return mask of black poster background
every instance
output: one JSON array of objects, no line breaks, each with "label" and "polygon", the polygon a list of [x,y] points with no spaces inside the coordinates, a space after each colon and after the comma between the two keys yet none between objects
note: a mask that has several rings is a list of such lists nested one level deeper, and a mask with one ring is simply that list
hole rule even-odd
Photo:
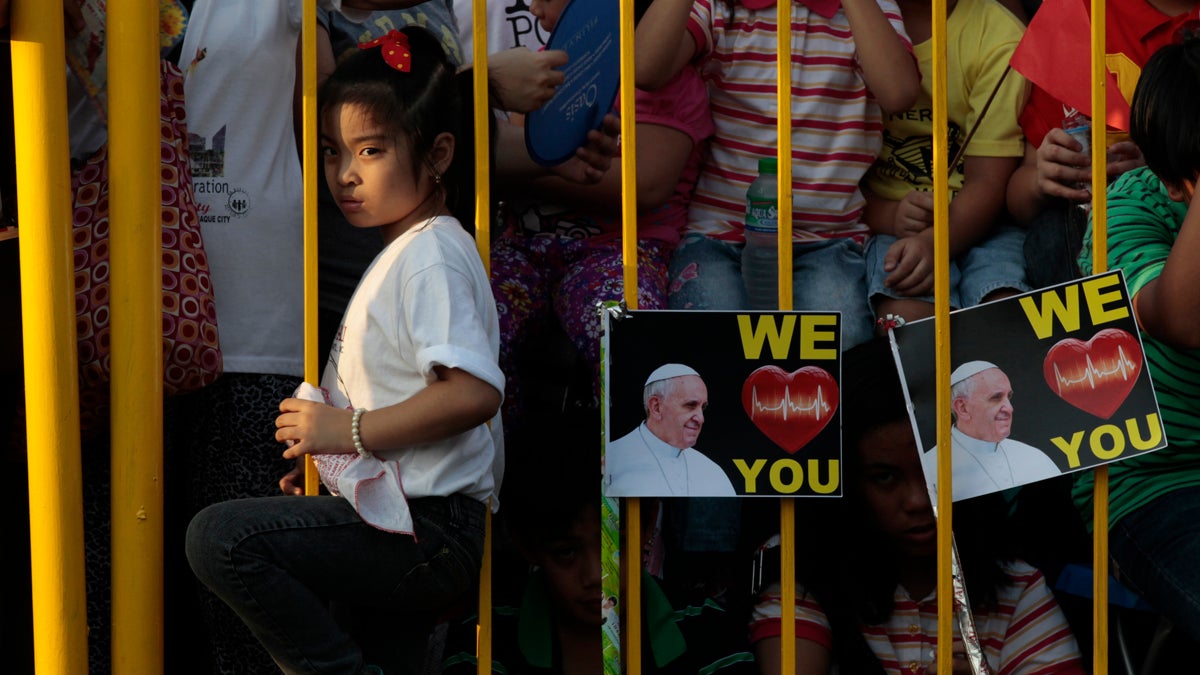
[{"label": "black poster background", "polygon": [[[704,425],[695,446],[724,469],[740,496],[840,496],[842,481],[839,477],[836,490],[828,494],[817,494],[809,488],[809,460],[819,461],[821,482],[827,483],[832,460],[841,468],[841,402],[824,428],[793,455],[780,448],[754,425],[742,405],[742,388],[748,376],[759,367],[775,364],[789,374],[805,366],[817,366],[827,371],[840,384],[840,323],[820,328],[832,332],[833,341],[816,345],[834,351],[834,359],[818,360],[800,358],[801,319],[805,314],[839,321],[839,314],[824,312],[733,312],[649,310],[628,312],[626,318],[608,318],[605,339],[605,376],[606,440],[616,440],[635,428],[645,419],[641,394],[646,378],[656,368],[666,363],[683,363],[699,372],[707,387],[709,399]],[[795,331],[786,358],[775,359],[766,341],[758,359],[746,359],[737,316],[748,316],[754,326],[760,316],[773,315],[779,319],[788,314],[797,316]],[[798,461],[805,474],[800,490],[786,493],[773,489],[767,478],[771,463],[788,459]],[[746,481],[733,462],[737,457],[749,464],[760,458],[768,462],[759,475],[756,494],[746,493]],[[792,474],[783,472],[786,481]]]}]

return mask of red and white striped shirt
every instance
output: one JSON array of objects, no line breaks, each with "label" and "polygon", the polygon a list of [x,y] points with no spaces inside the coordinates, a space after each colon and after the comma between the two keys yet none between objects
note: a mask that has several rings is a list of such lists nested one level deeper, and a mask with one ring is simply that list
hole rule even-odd
[{"label": "red and white striped shirt", "polygon": [[[793,220],[796,240],[865,235],[868,229],[860,222],[864,202],[858,183],[881,151],[882,110],[866,87],[848,19],[841,8],[829,19],[795,1],[793,8],[791,53],[792,75],[792,110]],[[755,10],[731,0],[695,0],[688,27],[699,46],[703,73],[709,81],[710,100],[716,132],[689,209],[689,230],[727,241],[742,242],[747,189],[757,174],[757,159],[777,155],[776,56],[776,6]],[[912,52],[901,15],[894,0],[877,0],[885,15]]]},{"label": "red and white striped shirt", "polygon": [[[997,605],[987,613],[975,615],[977,633],[991,672],[1001,675],[1084,674],[1077,643],[1062,612],[1038,570],[1021,561],[1001,564],[1012,584],[998,589]],[[937,600],[935,591],[920,601],[913,600],[901,585],[895,588],[893,612],[885,624],[862,624],[860,628],[869,646],[888,674],[923,675],[934,660],[937,643]],[[812,596],[798,588],[795,612],[796,638],[807,639],[829,648],[832,644],[831,628],[822,609]],[[750,630],[752,642],[780,635],[780,586],[774,583],[761,594],[752,616]],[[961,640],[956,624],[954,640]]]}]

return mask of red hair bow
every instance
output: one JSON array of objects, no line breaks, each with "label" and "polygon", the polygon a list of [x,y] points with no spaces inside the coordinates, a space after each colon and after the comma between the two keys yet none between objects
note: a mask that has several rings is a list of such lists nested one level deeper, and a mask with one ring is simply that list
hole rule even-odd
[{"label": "red hair bow", "polygon": [[411,72],[411,51],[408,40],[407,35],[397,30],[393,29],[383,36],[369,42],[359,44],[359,49],[370,49],[376,47],[381,47],[381,53],[386,63],[395,69],[402,72]]}]

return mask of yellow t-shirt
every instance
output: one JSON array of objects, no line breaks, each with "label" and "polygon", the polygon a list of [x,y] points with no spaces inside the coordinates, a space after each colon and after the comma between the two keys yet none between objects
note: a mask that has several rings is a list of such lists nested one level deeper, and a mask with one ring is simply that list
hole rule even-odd
[{"label": "yellow t-shirt", "polygon": [[[994,157],[1021,157],[1024,151],[1022,134],[1018,120],[1028,94],[1028,81],[1011,69],[1004,76],[1010,58],[1024,31],[1024,25],[1005,8],[993,0],[959,0],[947,20],[947,100],[949,131],[948,162],[953,160],[1002,77],[1003,81],[967,148],[966,155]],[[898,200],[913,189],[930,190],[933,185],[932,165],[933,161],[932,44],[930,40],[913,46],[922,76],[922,91],[915,105],[907,111],[886,116],[883,149],[864,179],[866,187],[885,199]],[[950,176],[950,190],[955,194],[963,185],[963,165],[961,160]]]}]

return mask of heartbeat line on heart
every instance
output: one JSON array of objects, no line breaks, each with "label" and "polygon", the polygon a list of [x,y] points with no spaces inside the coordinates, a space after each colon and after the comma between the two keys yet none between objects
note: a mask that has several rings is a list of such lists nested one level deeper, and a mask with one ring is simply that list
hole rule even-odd
[{"label": "heartbeat line on heart", "polygon": [[801,417],[808,416],[816,420],[820,420],[831,412],[831,408],[824,396],[822,387],[818,386],[815,397],[805,405],[803,399],[793,402],[790,393],[790,388],[785,386],[783,396],[773,405],[759,400],[756,386],[751,391],[751,420],[760,412],[774,413],[785,421],[789,419],[789,414],[797,414]]},{"label": "heartbeat line on heart", "polygon": [[1126,356],[1123,347],[1119,347],[1115,364],[1108,370],[1099,369],[1092,361],[1090,354],[1086,356],[1086,366],[1082,375],[1076,379],[1069,379],[1061,373],[1058,363],[1054,362],[1054,373],[1060,395],[1065,391],[1085,382],[1090,389],[1096,389],[1098,383],[1102,383],[1111,377],[1119,375],[1120,379],[1127,381],[1132,373],[1136,372],[1138,366]]}]

